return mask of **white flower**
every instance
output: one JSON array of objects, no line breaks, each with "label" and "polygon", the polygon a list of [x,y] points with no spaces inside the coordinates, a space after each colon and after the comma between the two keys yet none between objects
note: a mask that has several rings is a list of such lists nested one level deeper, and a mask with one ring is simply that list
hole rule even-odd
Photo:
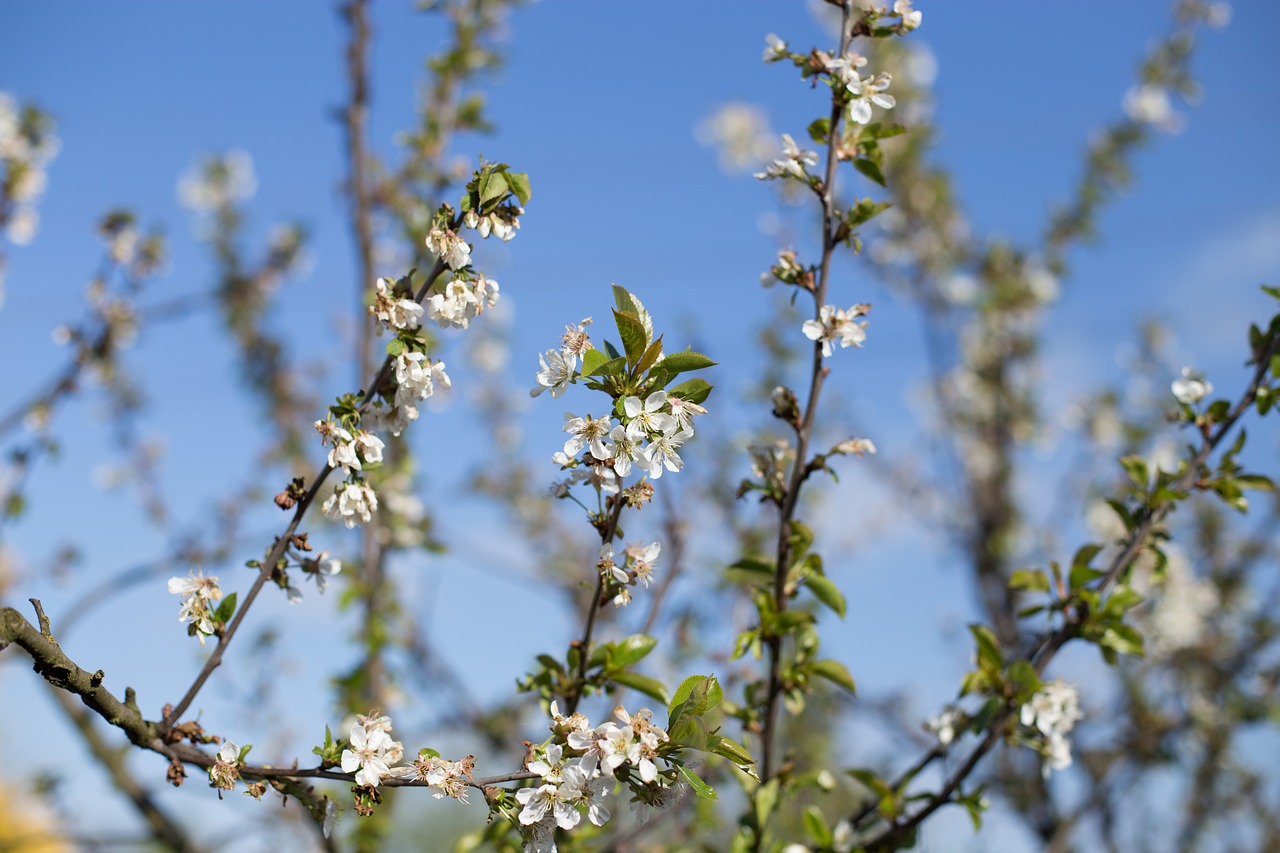
[{"label": "white flower", "polygon": [[403,754],[402,744],[392,741],[386,730],[379,728],[368,729],[358,722],[351,726],[349,741],[351,747],[344,750],[341,757],[342,772],[355,773],[354,780],[358,786],[378,787],[382,779],[391,775],[391,765],[395,764]]},{"label": "white flower", "polygon": [[674,418],[678,428],[682,430],[687,429],[692,430],[692,417],[706,414],[707,410],[703,407],[675,396],[670,396],[667,401],[673,418]]},{"label": "white flower", "polygon": [[566,413],[563,431],[572,435],[564,444],[564,453],[569,456],[576,456],[584,447],[589,447],[592,456],[602,461],[608,460],[612,457],[603,444],[604,437],[610,434],[611,421],[608,417],[592,418],[589,414],[585,418]]},{"label": "white flower", "polygon": [[636,580],[643,583],[646,588],[651,584],[653,577],[653,564],[659,556],[661,551],[661,543],[656,541],[646,546],[628,545],[624,552],[626,556],[626,565],[635,575]]},{"label": "white flower", "polygon": [[627,428],[618,423],[611,429],[607,437],[603,439],[603,446],[607,455],[606,459],[611,463],[617,475],[623,477],[629,476],[632,468],[632,464],[639,456],[641,451],[636,442],[628,435]]},{"label": "white flower", "polygon": [[206,637],[214,635],[216,628],[213,621],[215,610],[214,602],[220,600],[223,595],[216,576],[204,576],[200,568],[190,572],[188,578],[173,577],[168,580],[167,587],[169,593],[186,596],[181,604],[179,618],[181,623],[190,623],[199,642],[204,645]]},{"label": "white flower", "polygon": [[[432,294],[428,303],[427,313],[429,317],[442,327],[467,328],[471,320],[482,310],[480,300],[475,291],[462,280],[454,279],[447,284],[443,292]],[[496,291],[493,296],[496,302]],[[486,279],[486,284],[491,283]]]},{"label": "white flower", "polygon": [[378,505],[377,495],[371,488],[361,483],[348,483],[342,485],[322,506],[322,511],[327,517],[342,520],[348,528],[352,528],[358,523],[369,523],[372,519],[372,512],[376,510]]},{"label": "white flower", "polygon": [[837,309],[832,305],[825,305],[820,308],[819,318],[805,321],[802,327],[803,334],[812,341],[821,341],[823,357],[830,357],[833,351],[832,344],[838,339],[842,348],[853,346],[860,347],[865,340],[867,322],[855,323],[854,318],[865,315],[870,306],[866,304],[858,304],[847,310]]},{"label": "white flower", "polygon": [[961,720],[961,715],[956,709],[948,708],[936,716],[929,719],[926,724],[927,730],[935,733],[940,744],[945,747],[950,745],[954,739],[956,724]]},{"label": "white flower", "polygon": [[437,386],[445,390],[451,389],[451,381],[445,371],[445,362],[433,362],[420,352],[406,352],[396,357],[394,367],[398,387],[395,396],[395,407],[414,408],[408,415],[410,420],[416,419],[417,411],[412,405],[418,401],[431,397],[435,392]]},{"label": "white flower", "polygon": [[764,62],[775,62],[787,58],[788,54],[786,42],[773,33],[766,34],[766,46],[762,58]]},{"label": "white flower", "polygon": [[370,432],[362,431],[356,435],[353,443],[365,463],[379,463],[383,460],[382,451],[385,446],[383,442]]},{"label": "white flower", "polygon": [[560,397],[576,377],[577,355],[562,350],[548,349],[539,359],[542,369],[535,375],[538,385],[530,391],[530,396],[536,397],[549,388],[554,399]]},{"label": "white flower", "polygon": [[760,180],[766,180],[789,177],[804,180],[806,176],[805,167],[816,165],[818,161],[818,153],[800,149],[790,135],[783,134],[783,156],[772,163],[765,172],[755,173],[754,177]]},{"label": "white flower", "polygon": [[214,765],[207,770],[213,787],[223,790],[230,790],[234,788],[236,781],[239,777],[239,763],[240,747],[231,741],[225,741],[218,752]]},{"label": "white flower", "polygon": [[304,571],[315,580],[319,592],[324,593],[327,588],[328,578],[339,574],[342,569],[342,563],[336,559],[329,559],[327,551],[323,551],[313,560],[306,560],[303,565]]},{"label": "white flower", "polygon": [[648,476],[655,480],[661,478],[664,466],[668,471],[677,472],[682,469],[684,463],[676,451],[686,441],[694,435],[691,429],[676,431],[672,429],[651,437],[651,443],[641,452],[641,461],[646,465]]},{"label": "white flower", "polygon": [[563,747],[558,744],[551,744],[546,747],[543,758],[538,758],[526,764],[526,768],[531,772],[537,773],[548,783],[559,784],[562,780],[561,774],[565,767],[565,759],[563,755]]},{"label": "white flower", "polygon": [[580,358],[588,351],[594,348],[586,331],[586,327],[592,323],[592,317],[587,317],[576,325],[566,325],[566,331],[562,337],[561,352],[567,354],[571,354]]},{"label": "white flower", "polygon": [[1168,90],[1162,86],[1150,84],[1143,84],[1129,89],[1123,98],[1123,108],[1127,116],[1135,123],[1154,127],[1169,133],[1179,133],[1184,125],[1184,117],[1173,109]]},{"label": "white flower", "polygon": [[340,467],[349,474],[352,469],[361,471],[361,466],[353,436],[346,430],[340,427],[332,427],[326,437],[335,443],[327,456],[329,466],[336,469]]},{"label": "white flower", "polygon": [[1183,367],[1181,378],[1174,381],[1171,386],[1172,393],[1182,403],[1188,405],[1194,405],[1213,392],[1213,384],[1205,379],[1202,373],[1192,371],[1191,367]]},{"label": "white flower", "polygon": [[639,440],[653,433],[672,432],[678,426],[675,418],[660,411],[667,403],[667,395],[665,391],[658,391],[650,394],[642,403],[638,397],[630,396],[624,399],[624,411],[629,421],[626,428],[627,434],[634,440]]},{"label": "white flower", "polygon": [[[519,814],[520,823],[527,826],[540,823],[550,810],[557,826],[566,830],[571,829],[579,823],[581,816],[575,807],[564,799],[556,785],[546,784],[536,788],[524,788],[516,792],[516,799],[524,807]],[[570,795],[576,795],[577,791],[570,791]]]},{"label": "white flower", "polygon": [[1044,738],[1044,746],[1042,751],[1046,758],[1045,775],[1052,769],[1064,769],[1071,765],[1070,744],[1067,736],[1076,722],[1083,717],[1076,688],[1060,679],[1047,683],[1021,708],[1020,717],[1022,725],[1037,730]]},{"label": "white flower", "polygon": [[922,17],[922,12],[913,10],[912,5],[912,0],[895,0],[893,7],[893,12],[901,17],[903,29],[909,31],[916,29],[921,25]]},{"label": "white flower", "polygon": [[450,229],[432,228],[428,234],[425,242],[428,249],[444,261],[451,270],[458,270],[469,265],[471,247],[466,241]]},{"label": "white flower", "polygon": [[842,77],[851,99],[845,107],[849,121],[866,125],[872,118],[872,104],[887,109],[893,108],[897,102],[893,96],[884,93],[893,80],[889,73],[880,73],[873,77],[861,78],[852,67],[845,66],[846,72]]},{"label": "white flower", "polygon": [[381,322],[382,327],[400,330],[411,330],[419,327],[424,310],[422,306],[411,299],[396,296],[393,291],[396,282],[389,278],[381,277],[376,280],[376,291],[373,304],[368,310]]}]

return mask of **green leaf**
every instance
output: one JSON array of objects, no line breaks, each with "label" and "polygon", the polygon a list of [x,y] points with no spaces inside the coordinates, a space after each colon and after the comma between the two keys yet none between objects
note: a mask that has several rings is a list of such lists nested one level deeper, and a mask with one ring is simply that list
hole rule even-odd
[{"label": "green leaf", "polygon": [[658,337],[647,349],[635,367],[635,375],[641,375],[661,359],[663,347],[662,338]]},{"label": "green leaf", "polygon": [[625,356],[620,356],[605,361],[598,365],[589,373],[584,370],[583,376],[621,376],[625,371],[627,367],[627,360]]},{"label": "green leaf", "polygon": [[717,799],[716,791],[692,771],[683,765],[678,765],[677,768],[680,775],[691,787],[697,796],[707,799]]},{"label": "green leaf", "polygon": [[714,733],[708,737],[708,751],[726,758],[744,770],[753,766],[755,762],[748,749],[743,745],[729,738]]},{"label": "green leaf", "polygon": [[644,327],[646,345],[653,340],[653,327],[650,315],[636,296],[618,285],[613,285],[613,290],[616,307],[620,310],[631,314],[638,318]]},{"label": "green leaf", "polygon": [[821,575],[810,575],[805,579],[805,583],[814,594],[816,598],[843,619],[846,612],[846,601],[839,589],[829,578]]},{"label": "green leaf", "polygon": [[673,721],[681,716],[688,715],[700,716],[716,706],[723,700],[723,690],[715,676],[704,676],[694,675],[687,678],[679,685],[668,706],[669,721]]},{"label": "green leaf", "polygon": [[391,356],[397,356],[403,353],[406,348],[404,341],[397,337],[388,342],[386,349],[386,353]]},{"label": "green leaf", "polygon": [[1103,576],[1105,572],[1093,569],[1090,564],[1093,559],[1102,549],[1101,545],[1091,543],[1080,548],[1073,557],[1069,578],[1069,584],[1072,589],[1078,589],[1097,578]]},{"label": "green leaf", "polygon": [[810,139],[817,144],[825,144],[829,141],[830,131],[830,119],[825,117],[811,122],[807,128]]},{"label": "green leaf", "polygon": [[975,623],[968,626],[977,643],[977,659],[980,666],[984,669],[1000,670],[1003,666],[1003,656],[997,639],[991,629],[984,625]]},{"label": "green leaf", "polygon": [[705,401],[709,395],[713,386],[701,378],[694,378],[681,383],[668,391],[669,396],[676,396],[696,405]]},{"label": "green leaf", "polygon": [[1050,584],[1047,574],[1042,570],[1028,569],[1022,569],[1014,572],[1010,578],[1009,585],[1011,589],[1035,592],[1049,592]]},{"label": "green leaf", "polygon": [[674,374],[708,368],[718,363],[703,354],[690,351],[683,351],[669,354],[661,363],[661,369]]},{"label": "green leaf", "polygon": [[593,348],[586,351],[582,356],[582,368],[581,372],[583,376],[589,376],[594,374],[596,370],[605,364],[609,361],[608,357],[600,350]]},{"label": "green leaf", "polygon": [[506,179],[501,172],[487,171],[481,175],[479,191],[480,200],[482,208],[494,201],[502,198],[507,194],[509,187]]},{"label": "green leaf", "polygon": [[521,205],[526,205],[531,197],[531,188],[527,173],[519,172],[505,172],[507,182],[510,186],[511,191],[515,194]]},{"label": "green leaf", "polygon": [[868,159],[858,158],[853,161],[853,165],[858,172],[874,182],[882,186],[886,186],[885,178],[879,165]]},{"label": "green leaf", "polygon": [[1245,489],[1272,492],[1276,492],[1276,486],[1274,482],[1266,476],[1245,474],[1235,478],[1235,482],[1241,489]]},{"label": "green leaf", "polygon": [[808,805],[804,811],[803,818],[805,830],[816,846],[823,848],[830,848],[834,842],[834,837],[820,809],[814,805]]},{"label": "green leaf", "polygon": [[657,640],[649,635],[641,634],[635,634],[611,644],[612,650],[610,657],[611,666],[621,668],[633,665],[648,655],[657,644]]},{"label": "green leaf", "polygon": [[856,694],[856,685],[847,668],[840,662],[828,659],[811,661],[807,666],[812,673],[827,680],[836,685],[843,688],[852,694]]},{"label": "green leaf", "polygon": [[215,614],[215,621],[224,625],[228,623],[234,615],[237,601],[237,593],[233,592],[224,598],[218,607]]},{"label": "green leaf", "polygon": [[797,561],[808,552],[812,545],[814,539],[814,535],[811,529],[799,521],[791,521],[790,526],[790,533],[789,538],[792,561]]},{"label": "green leaf", "polygon": [[610,674],[609,680],[636,690],[660,702],[667,702],[666,688],[661,682],[653,678],[629,671],[623,671]]},{"label": "green leaf", "polygon": [[1133,484],[1144,493],[1150,482],[1150,473],[1146,462],[1142,457],[1134,455],[1123,456],[1119,461]]},{"label": "green leaf", "polygon": [[630,312],[613,309],[614,316],[624,348],[628,364],[633,366],[639,362],[649,344],[644,327],[638,317]]}]

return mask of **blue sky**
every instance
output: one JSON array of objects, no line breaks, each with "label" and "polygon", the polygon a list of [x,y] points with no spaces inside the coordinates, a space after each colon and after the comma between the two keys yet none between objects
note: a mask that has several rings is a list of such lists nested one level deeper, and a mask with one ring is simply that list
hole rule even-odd
[{"label": "blue sky", "polygon": [[[633,289],[670,333],[696,321],[724,394],[745,387],[755,357],[750,329],[771,310],[756,281],[774,253],[756,222],[775,205],[770,189],[748,178],[723,175],[692,129],[722,102],[760,103],[776,131],[799,135],[821,108],[819,97],[785,68],[759,62],[766,32],[775,32],[797,45],[828,43],[819,25],[794,2],[617,4],[542,1],[510,18],[506,67],[485,87],[496,135],[462,140],[458,152],[504,160],[531,174],[534,196],[517,240],[479,253],[513,310],[511,382],[531,386],[538,352],[554,343],[564,323],[608,314],[611,281]],[[281,218],[300,217],[312,231],[310,274],[282,289],[278,326],[310,357],[333,356],[351,299],[355,263],[340,194],[342,139],[334,114],[347,95],[340,62],[344,35],[331,5],[312,2],[8,3],[0,15],[0,88],[55,115],[63,149],[52,165],[37,241],[9,252],[8,299],[0,314],[1,410],[61,364],[49,329],[79,316],[83,285],[98,259],[93,225],[106,208],[126,205],[167,231],[172,252],[169,276],[152,291],[156,299],[205,291],[213,273],[173,192],[178,177],[200,154],[238,147],[252,154],[260,187],[250,209],[254,245]],[[1228,29],[1204,34],[1193,66],[1206,91],[1181,135],[1160,138],[1137,158],[1137,185],[1103,214],[1101,242],[1079,251],[1049,326],[1045,370],[1051,400],[1062,402],[1122,372],[1115,359],[1144,315],[1170,323],[1179,355],[1235,385],[1246,322],[1267,309],[1256,285],[1280,280],[1280,162],[1276,160],[1279,6],[1264,0],[1239,1]],[[919,38],[936,56],[940,150],[975,226],[1016,239],[1037,235],[1049,204],[1069,192],[1088,136],[1116,116],[1144,47],[1166,29],[1166,2],[1144,1],[1102,6],[1008,2],[927,4]],[[174,514],[188,527],[248,475],[255,450],[251,407],[236,395],[230,352],[207,317],[145,333],[129,360],[154,388],[144,430],[166,438],[166,482],[185,496]],[[72,528],[87,545],[73,587],[162,552],[163,543],[128,502],[95,489],[93,473],[109,446],[93,403],[68,407],[56,432],[67,446],[60,461],[40,465],[30,514],[6,533],[28,572],[12,597],[43,596],[53,612],[75,592],[44,577],[41,564]],[[418,437],[460,448],[455,461],[426,457],[440,491],[426,495],[454,552],[412,579],[435,610],[437,640],[473,624],[478,575],[486,586],[484,621],[502,627],[556,602],[510,578],[532,559],[513,545],[492,545],[478,509],[443,497],[485,454],[464,411],[467,375],[458,359],[458,397]],[[849,663],[865,687],[891,687],[900,672],[914,672],[923,710],[949,694],[968,653],[918,639],[922,622],[892,601],[904,584],[937,591],[925,600],[925,634],[965,619],[964,594],[938,546],[921,555],[888,540],[859,552],[837,576],[864,606],[834,636],[850,649],[887,630],[904,638],[902,659]],[[135,685],[149,713],[181,691],[196,649],[183,645],[174,602],[158,584],[129,593],[80,629],[69,649],[110,674],[109,686]],[[885,454],[899,451],[923,364],[913,315],[854,269],[835,301],[876,303],[867,349],[838,358],[848,398]],[[409,126],[423,59],[443,38],[436,21],[403,2],[375,4],[372,139],[380,152],[394,157],[394,133]],[[299,608],[269,602],[258,617],[280,618],[294,637],[282,683],[305,696],[323,690],[324,666],[310,657],[315,639],[337,633],[330,604],[310,598]],[[525,664],[495,643],[458,650],[479,692],[499,696]],[[561,408],[544,398],[529,406],[522,425],[531,459],[557,450]],[[21,702],[43,702],[31,679],[9,660],[0,669],[6,700],[0,719],[15,720]],[[41,767],[44,758],[16,739],[1,738],[0,753],[19,774]],[[869,506],[855,482],[831,493],[840,509]],[[250,514],[249,529],[269,536],[276,514]],[[321,708],[302,715],[310,732],[328,720]],[[552,626],[543,645],[559,647],[565,632]]]}]

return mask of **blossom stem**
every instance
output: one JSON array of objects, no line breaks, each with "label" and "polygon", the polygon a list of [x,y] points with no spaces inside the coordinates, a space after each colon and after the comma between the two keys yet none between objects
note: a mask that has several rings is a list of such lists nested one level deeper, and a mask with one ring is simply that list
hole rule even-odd
[{"label": "blossom stem", "polygon": [[[590,646],[597,613],[604,604],[605,574],[597,570],[597,582],[589,604],[583,634],[579,642],[579,659],[576,673],[571,687],[571,691],[565,698],[569,714],[575,713],[584,693],[587,666],[590,655]],[[618,523],[625,503],[620,494],[614,497],[614,503],[601,533],[602,545],[611,542],[616,534]]]},{"label": "blossom stem", "polygon": [[[828,372],[823,363],[822,341],[818,340],[813,345],[809,388],[803,417],[796,426],[796,447],[788,486],[780,508],[773,594],[774,604],[778,613],[785,611],[788,604],[786,582],[791,555],[790,534],[799,494],[806,475],[806,457],[816,415],[821,388]],[[820,267],[813,292],[815,319],[826,299],[835,244],[834,186],[844,111],[837,91],[833,89],[824,176],[820,198],[822,209],[823,246]],[[776,634],[767,638],[769,665],[767,692],[761,735],[760,777],[767,783],[776,773],[776,746],[778,706],[781,697],[782,637]],[[849,1],[842,4],[839,57],[846,54],[852,41],[856,22]],[[757,845],[763,838],[763,831],[757,831]]]}]

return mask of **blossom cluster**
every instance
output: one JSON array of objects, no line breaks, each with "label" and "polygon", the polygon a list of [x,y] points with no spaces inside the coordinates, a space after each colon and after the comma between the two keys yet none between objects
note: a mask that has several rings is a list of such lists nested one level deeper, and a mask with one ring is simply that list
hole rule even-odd
[{"label": "blossom cluster", "polygon": [[[442,327],[466,328],[476,316],[499,302],[499,283],[471,268],[471,244],[458,233],[458,223],[450,206],[442,204],[425,239],[426,248],[438,256],[448,270],[449,280],[433,293],[415,295],[409,275],[397,281],[384,277],[377,279],[369,312],[378,321],[379,331],[391,331],[396,337],[387,347],[393,381],[377,392],[380,398],[365,407],[350,405],[330,407],[335,418],[315,422],[324,444],[329,447],[328,465],[343,472],[347,478],[322,505],[322,510],[328,517],[342,520],[348,527],[370,522],[378,506],[378,495],[359,475],[368,465],[381,463],[384,444],[374,433],[385,430],[396,436],[419,417],[419,403],[453,386],[444,362],[426,356],[427,342],[420,326],[424,314]],[[519,226],[518,217],[524,210],[513,203],[501,202],[482,215],[470,209],[462,218],[462,224],[478,230],[484,238],[491,234],[510,241]],[[483,174],[493,179],[492,167],[486,167],[468,186],[473,193]]]},{"label": "blossom cluster", "polygon": [[1022,725],[1033,729],[1043,737],[1043,753],[1046,759],[1044,770],[1046,778],[1051,769],[1061,770],[1070,766],[1072,762],[1068,735],[1077,721],[1083,718],[1076,688],[1059,678],[1043,685],[1021,709],[1020,718]]},{"label": "blossom cluster", "polygon": [[179,622],[191,624],[188,631],[199,639],[200,643],[204,645],[206,637],[213,636],[218,628],[216,617],[217,603],[223,596],[216,576],[205,576],[199,568],[189,573],[187,578],[174,577],[169,579],[167,586],[169,593],[184,596],[180,607]]},{"label": "blossom cluster", "polygon": [[433,797],[452,797],[465,803],[474,768],[474,756],[454,761],[443,759],[433,750],[423,749],[415,759],[405,764],[403,744],[391,738],[393,726],[391,717],[372,710],[369,715],[357,715],[348,732],[347,746],[341,751],[340,764],[343,772],[354,774],[354,782],[361,787],[377,788],[386,780],[392,778],[425,783],[433,789]]},{"label": "blossom cluster", "polygon": [[[619,492],[619,479],[630,475],[636,467],[651,479],[659,479],[664,471],[677,472],[683,469],[683,462],[677,450],[694,435],[692,418],[706,412],[705,408],[663,391],[656,391],[641,399],[635,396],[624,397],[622,401],[623,416],[620,423],[609,417],[578,416],[567,412],[563,431],[571,434],[562,451],[553,455],[553,461],[572,472],[568,479],[553,487],[553,494],[562,495],[576,482],[591,482],[607,493]],[[581,461],[575,457],[585,449],[587,453]]]},{"label": "blossom cluster", "polygon": [[11,94],[0,92],[0,209],[0,227],[8,240],[19,245],[29,244],[38,230],[39,216],[35,204],[44,191],[47,183],[46,166],[57,154],[60,140],[51,132],[51,122],[43,113],[29,105],[20,109]]},{"label": "blossom cluster", "polygon": [[532,751],[525,768],[539,776],[542,783],[516,791],[516,799],[521,808],[517,817],[525,843],[525,853],[555,853],[555,829],[570,830],[579,825],[585,812],[588,822],[602,827],[612,816],[604,801],[618,778],[627,782],[635,794],[635,802],[642,807],[669,803],[674,780],[669,772],[659,771],[660,748],[669,740],[667,732],[652,723],[652,712],[644,708],[632,715],[621,705],[613,710],[617,722],[607,721],[593,728],[584,714],[561,715],[555,701],[551,704],[553,739]]},{"label": "blossom cluster", "polygon": [[660,553],[661,545],[658,541],[647,545],[630,544],[624,549],[622,566],[617,564],[613,543],[606,543],[601,546],[597,563],[597,568],[611,588],[617,590],[613,598],[614,607],[622,607],[629,603],[632,597],[629,587],[641,582],[647,589],[654,579],[654,565]]},{"label": "blossom cluster", "polygon": [[858,71],[868,63],[867,58],[855,52],[851,52],[841,57],[825,59],[824,66],[831,78],[833,86],[842,86],[845,117],[849,122],[864,125],[871,121],[873,105],[889,110],[896,105],[896,98],[886,93],[892,81],[892,76],[885,71],[872,76],[862,77]]},{"label": "blossom cluster", "polygon": [[391,717],[374,713],[367,716],[359,715],[349,730],[349,747],[343,750],[341,757],[341,767],[344,773],[354,773],[354,780],[357,785],[368,787],[376,787],[386,778],[392,775],[392,768],[403,759],[403,745],[391,739],[392,724]]},{"label": "blossom cluster", "polygon": [[855,305],[847,310],[839,309],[832,305],[823,305],[819,310],[818,318],[805,321],[802,326],[802,333],[812,341],[821,342],[823,357],[830,357],[833,352],[833,344],[838,341],[842,348],[853,346],[860,347],[865,340],[867,322],[855,323],[855,318],[865,316],[871,305],[863,303]]}]

